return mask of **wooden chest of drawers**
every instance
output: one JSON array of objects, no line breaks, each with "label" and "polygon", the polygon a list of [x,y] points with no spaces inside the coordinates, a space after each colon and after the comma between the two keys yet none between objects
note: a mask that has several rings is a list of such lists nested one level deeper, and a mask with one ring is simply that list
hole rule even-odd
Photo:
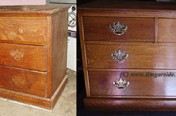
[{"label": "wooden chest of drawers", "polygon": [[101,0],[82,5],[78,9],[78,15],[81,45],[86,91],[87,97],[83,100],[87,109],[117,110],[175,110],[176,104],[176,64],[175,60],[176,56],[176,40],[175,36],[176,24],[176,12],[175,3],[138,2],[133,1],[129,2],[112,0],[111,2]]},{"label": "wooden chest of drawers", "polygon": [[0,7],[0,71],[0,97],[1,97],[33,105],[41,107],[48,109],[52,109],[54,106],[63,89],[67,82],[66,69],[67,40],[67,19],[68,5],[63,5],[58,5],[34,6],[16,6]]}]

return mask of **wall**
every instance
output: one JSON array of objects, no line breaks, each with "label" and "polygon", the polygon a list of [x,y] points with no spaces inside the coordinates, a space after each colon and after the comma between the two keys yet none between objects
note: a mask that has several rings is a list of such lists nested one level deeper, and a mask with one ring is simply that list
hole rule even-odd
[{"label": "wall", "polygon": [[42,5],[46,4],[46,0],[0,0],[0,5]]},{"label": "wall", "polygon": [[68,3],[76,3],[76,0],[48,0],[51,2],[55,2]]}]

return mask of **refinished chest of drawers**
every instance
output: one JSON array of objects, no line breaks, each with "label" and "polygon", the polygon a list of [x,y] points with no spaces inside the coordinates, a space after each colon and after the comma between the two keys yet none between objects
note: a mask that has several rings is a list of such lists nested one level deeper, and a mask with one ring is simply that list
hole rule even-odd
[{"label": "refinished chest of drawers", "polygon": [[78,11],[78,16],[83,64],[85,84],[86,86],[86,97],[84,101],[86,109],[119,110],[170,110],[174,111],[176,106],[176,32],[176,3],[164,3],[148,2],[111,0],[111,1],[99,0],[79,6]]},{"label": "refinished chest of drawers", "polygon": [[66,69],[67,38],[67,19],[68,5],[58,5],[32,6],[8,6],[0,7],[0,97],[9,99],[41,107],[48,109],[52,109],[54,106],[63,89],[67,82]]}]

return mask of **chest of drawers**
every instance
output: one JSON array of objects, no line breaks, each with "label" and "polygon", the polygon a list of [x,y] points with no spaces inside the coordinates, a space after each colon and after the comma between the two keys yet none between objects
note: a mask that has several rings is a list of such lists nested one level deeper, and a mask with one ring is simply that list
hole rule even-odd
[{"label": "chest of drawers", "polygon": [[175,60],[176,56],[176,40],[175,36],[176,24],[176,14],[175,3],[166,3],[125,1],[117,1],[113,0],[110,2],[103,0],[85,4],[79,7],[78,10],[79,25],[81,45],[83,64],[85,84],[86,86],[86,97],[84,101],[86,109],[117,110],[175,110],[176,104],[176,91],[175,87],[176,81],[176,64]]},{"label": "chest of drawers", "polygon": [[63,89],[67,82],[66,69],[67,40],[67,12],[69,6],[60,4],[60,5],[31,6],[16,6],[0,7],[0,97],[9,99],[41,107],[48,109],[52,109],[54,106]]}]

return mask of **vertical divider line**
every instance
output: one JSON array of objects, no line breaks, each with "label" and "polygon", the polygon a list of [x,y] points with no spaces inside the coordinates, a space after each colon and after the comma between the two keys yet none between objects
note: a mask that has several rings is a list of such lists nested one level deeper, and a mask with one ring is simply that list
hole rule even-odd
[{"label": "vertical divider line", "polygon": [[155,17],[155,39],[154,43],[157,43],[158,41],[158,17]]}]

